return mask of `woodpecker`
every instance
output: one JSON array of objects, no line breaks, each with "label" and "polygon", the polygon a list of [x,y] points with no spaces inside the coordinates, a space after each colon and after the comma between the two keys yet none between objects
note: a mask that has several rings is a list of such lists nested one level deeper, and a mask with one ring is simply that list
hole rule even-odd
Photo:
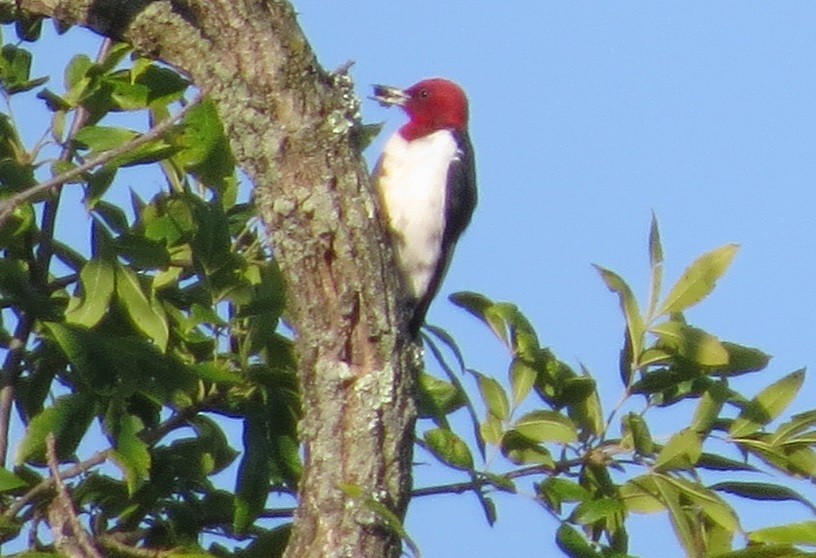
[{"label": "woodpecker", "polygon": [[396,249],[397,257],[414,305],[408,331],[417,336],[431,302],[438,291],[449,266],[456,243],[469,223],[477,202],[474,153],[468,133],[468,103],[464,90],[447,79],[431,78],[404,89],[374,84],[374,99],[384,106],[400,106],[407,114],[409,121],[389,138],[374,171],[374,181]]}]

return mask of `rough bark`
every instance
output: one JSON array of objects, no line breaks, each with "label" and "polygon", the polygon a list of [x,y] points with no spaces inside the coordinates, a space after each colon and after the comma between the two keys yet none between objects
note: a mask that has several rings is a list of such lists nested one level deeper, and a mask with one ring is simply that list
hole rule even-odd
[{"label": "rough bark", "polygon": [[139,52],[163,60],[189,75],[217,104],[237,160],[252,179],[269,240],[288,283],[288,311],[297,335],[304,414],[300,429],[306,460],[292,540],[287,550],[287,557],[349,556],[360,557],[400,556],[401,546],[397,537],[380,526],[378,519],[340,489],[355,484],[402,516],[408,501],[414,419],[413,386],[418,359],[415,348],[401,333],[405,318],[394,303],[400,290],[392,255],[379,220],[363,162],[354,143],[358,109],[349,78],[321,70],[288,2],[267,0],[0,0],[0,8],[47,16],[131,43]]}]

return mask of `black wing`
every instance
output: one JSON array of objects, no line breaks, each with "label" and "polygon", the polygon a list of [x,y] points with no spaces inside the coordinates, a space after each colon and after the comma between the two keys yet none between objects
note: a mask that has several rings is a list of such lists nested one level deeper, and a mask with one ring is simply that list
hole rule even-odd
[{"label": "black wing", "polygon": [[448,171],[445,214],[446,219],[441,246],[441,257],[434,272],[426,292],[422,298],[418,301],[409,325],[409,330],[413,336],[417,336],[431,302],[437,293],[446,274],[457,242],[469,223],[477,203],[477,193],[474,152],[468,134],[455,131],[453,133],[458,146],[458,159],[453,162]]}]

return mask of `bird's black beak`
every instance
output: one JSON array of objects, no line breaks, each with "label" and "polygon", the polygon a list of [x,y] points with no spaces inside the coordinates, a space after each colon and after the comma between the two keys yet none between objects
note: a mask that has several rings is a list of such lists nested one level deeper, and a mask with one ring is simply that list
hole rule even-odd
[{"label": "bird's black beak", "polygon": [[369,98],[376,101],[385,107],[394,106],[404,106],[410,97],[406,94],[404,90],[395,87],[373,84],[374,95]]}]

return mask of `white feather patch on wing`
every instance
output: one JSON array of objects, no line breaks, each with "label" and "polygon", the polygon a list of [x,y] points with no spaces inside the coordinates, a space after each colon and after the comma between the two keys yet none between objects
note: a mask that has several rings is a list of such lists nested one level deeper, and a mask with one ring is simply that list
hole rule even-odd
[{"label": "white feather patch on wing", "polygon": [[419,300],[426,292],[441,255],[441,244],[445,225],[445,207],[448,172],[450,163],[458,157],[458,145],[449,130],[442,130],[408,142],[397,132],[387,141],[379,167],[377,186],[387,214],[390,227],[395,237],[398,259],[412,293]]}]

